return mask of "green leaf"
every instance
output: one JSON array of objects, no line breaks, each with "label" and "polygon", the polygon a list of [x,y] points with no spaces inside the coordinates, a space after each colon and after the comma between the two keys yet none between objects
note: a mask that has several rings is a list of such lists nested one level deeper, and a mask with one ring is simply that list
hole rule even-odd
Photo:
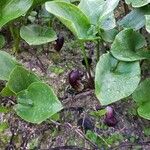
[{"label": "green leaf", "polygon": [[133,98],[137,103],[139,107],[138,110],[138,114],[142,117],[146,119],[150,120],[150,109],[149,111],[150,105],[150,91],[149,93],[150,85],[150,78],[147,79],[140,83],[140,84],[136,90],[134,92],[132,96]]},{"label": "green leaf", "polygon": [[95,38],[93,36],[88,34],[88,30],[89,30],[91,26],[89,21],[85,14],[76,6],[70,3],[68,3],[60,1],[53,1],[51,2],[46,2],[45,6],[47,11],[51,13],[57,17],[71,32],[79,39],[91,39]]},{"label": "green leaf", "polygon": [[142,13],[139,9],[135,9],[133,10],[122,19],[117,22],[119,25],[125,28],[132,28],[136,30],[140,29],[141,28],[145,25],[145,18],[143,12]]},{"label": "green leaf", "polygon": [[144,127],[144,132],[145,136],[149,137],[150,135],[150,127]]},{"label": "green leaf", "polygon": [[105,2],[104,0],[81,0],[78,6],[84,13],[88,18],[90,21],[90,23],[96,25],[99,19],[100,15],[102,12],[102,8]]},{"label": "green leaf", "polygon": [[122,142],[124,139],[123,135],[120,133],[115,133],[111,134],[111,135],[106,138],[108,139],[105,139],[108,144],[111,145],[117,145],[117,143]]},{"label": "green leaf", "polygon": [[103,5],[103,10],[100,16],[99,21],[99,25],[103,27],[102,28],[105,30],[108,30],[113,29],[116,25],[115,17],[114,16],[113,12],[114,10],[117,6],[119,2],[119,0],[106,0],[104,6]]},{"label": "green leaf", "polygon": [[125,1],[129,6],[129,4],[133,6],[131,7],[141,7],[147,5],[149,2],[150,4],[150,0],[125,0]]},{"label": "green leaf", "polygon": [[65,69],[59,66],[49,66],[48,70],[50,70],[50,72],[57,74],[55,75],[59,75],[63,73],[64,73]]},{"label": "green leaf", "polygon": [[6,107],[0,106],[0,113],[7,113],[11,110],[10,109]]},{"label": "green leaf", "polygon": [[32,5],[33,1],[34,0],[2,0],[0,3],[0,28],[4,25],[12,20],[13,20],[19,17],[24,15]]},{"label": "green leaf", "polygon": [[0,123],[0,133],[4,132],[5,130],[9,128],[9,127],[8,123],[4,122],[1,122],[3,123]]},{"label": "green leaf", "polygon": [[6,85],[2,90],[0,93],[0,94],[2,97],[11,96],[15,96],[15,93],[11,91],[7,85],[6,83]]},{"label": "green leaf", "polygon": [[108,53],[101,56],[99,62],[98,62],[96,67],[95,84],[95,92],[97,97],[102,105],[107,105],[115,102],[126,97],[127,97],[133,93],[133,92],[137,87],[140,80],[140,69],[139,62],[123,62],[119,61],[113,57]]},{"label": "green leaf", "polygon": [[58,121],[60,118],[60,114],[58,113],[54,113],[56,114],[52,115],[50,119],[54,121]]},{"label": "green leaf", "polygon": [[150,109],[149,111],[150,106],[150,102],[146,102],[148,103],[143,103],[142,106],[141,104],[137,110],[139,115],[144,118],[150,120]]},{"label": "green leaf", "polygon": [[18,115],[23,119],[29,122],[34,123],[40,123],[52,116],[63,108],[57,97],[54,93],[52,89],[47,85],[43,83],[39,82],[35,82],[30,85],[27,90],[21,91],[22,92],[18,93],[18,97],[17,99],[18,103],[15,107],[15,109]]},{"label": "green leaf", "polygon": [[32,149],[33,150],[37,148],[39,144],[39,137],[38,137],[31,139],[28,143],[28,149]]},{"label": "green leaf", "polygon": [[115,27],[116,26],[115,19],[113,12],[113,11],[116,7],[118,4],[119,0],[106,0],[108,1],[100,0],[81,0],[78,6],[85,14],[89,19],[91,24],[97,25],[98,24],[100,28],[104,29],[105,30],[109,30]]},{"label": "green leaf", "polygon": [[136,90],[134,91],[133,95],[133,99],[139,104],[140,104],[150,101],[150,94],[149,90],[150,86],[150,78],[147,79],[140,83],[140,84]]},{"label": "green leaf", "polygon": [[117,36],[118,30],[116,29],[113,29],[109,30],[102,30],[101,32],[101,36],[104,41],[109,42],[113,42],[115,38],[116,34]]},{"label": "green leaf", "polygon": [[138,8],[137,8],[133,10],[128,14],[121,20],[118,21],[118,24],[123,27],[126,28],[131,28],[137,30],[141,28],[145,25],[146,21],[146,17],[143,15],[150,15],[150,6],[148,5],[146,5],[146,6]]},{"label": "green leaf", "polygon": [[105,30],[110,30],[116,27],[116,21],[113,13],[109,14],[108,16],[101,18],[101,21],[100,19],[99,24],[100,28],[104,29]]},{"label": "green leaf", "polygon": [[147,45],[146,44],[145,38],[139,33],[135,31],[132,29],[124,29],[123,31],[119,32],[116,36],[114,41],[111,47],[111,52],[114,57],[120,60],[125,61],[134,61],[143,59],[150,58],[150,52],[142,47]]},{"label": "green leaf", "polygon": [[52,28],[44,27],[43,27],[39,25],[30,25],[26,26],[22,26],[20,32],[20,36],[30,45],[39,45],[54,41],[57,39],[57,36],[55,32]]},{"label": "green leaf", "polygon": [[146,19],[146,29],[150,34],[150,15],[145,15]]},{"label": "green leaf", "polygon": [[100,135],[99,135],[95,132],[88,130],[86,134],[86,137],[91,141],[97,145],[100,150],[102,146],[106,148],[106,149],[110,147],[110,146],[105,139],[105,137],[103,137]]},{"label": "green leaf", "polygon": [[15,67],[17,65],[19,65],[17,61],[15,60],[16,59],[4,51],[0,51],[0,80],[7,80],[8,81],[9,80],[9,76],[11,72]]},{"label": "green leaf", "polygon": [[17,93],[28,88],[29,85],[34,82],[40,81],[38,77],[33,73],[29,71],[22,67],[18,66],[16,66],[12,72],[11,72],[9,80],[7,85],[10,90],[16,94]]},{"label": "green leaf", "polygon": [[5,44],[5,39],[3,35],[0,35],[0,50]]},{"label": "green leaf", "polygon": [[119,0],[106,0],[104,5],[103,8],[103,12],[100,17],[100,21],[103,17],[109,16],[117,6],[119,2]]},{"label": "green leaf", "polygon": [[104,116],[107,112],[106,109],[102,109],[97,111],[93,111],[89,114],[91,115],[99,118],[100,117]]},{"label": "green leaf", "polygon": [[39,25],[30,25],[26,26],[22,26],[20,32],[20,36],[30,45],[39,45],[54,41],[57,39],[57,36],[55,32],[52,28],[47,27],[43,27]]}]

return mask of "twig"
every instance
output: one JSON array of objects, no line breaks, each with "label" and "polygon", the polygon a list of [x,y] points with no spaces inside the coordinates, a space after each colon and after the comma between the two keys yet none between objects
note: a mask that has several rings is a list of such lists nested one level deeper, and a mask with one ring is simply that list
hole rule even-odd
[{"label": "twig", "polygon": [[137,146],[149,145],[150,147],[150,141],[144,141],[140,143],[133,143],[121,144],[117,146],[113,147],[112,148],[111,146],[112,150],[118,150],[119,148],[126,147],[133,147],[139,145]]},{"label": "twig", "polygon": [[67,150],[69,149],[72,150],[70,149],[75,150],[90,150],[85,148],[74,146],[61,146],[59,147],[51,148],[48,150],[63,150],[67,149]]},{"label": "twig", "polygon": [[[94,94],[94,90],[88,90],[90,91],[86,91],[78,94],[74,96],[74,100],[81,99],[84,97],[86,97],[90,95],[93,95]],[[69,100],[70,102],[70,97],[68,98],[60,98],[60,100],[64,101],[66,104]]]},{"label": "twig", "polygon": [[69,123],[67,123],[67,126],[72,129],[74,129],[75,132],[83,139],[84,139],[90,143],[90,144],[94,149],[94,150],[98,149],[97,145],[88,139],[85,135],[86,134],[82,134],[84,133],[79,129],[74,127]]},{"label": "twig", "polygon": [[[38,61],[40,66],[38,67],[40,68],[42,72],[44,72],[45,75],[46,73],[46,69],[44,65],[38,56],[36,56],[36,57]],[[34,54],[33,54],[30,50],[29,53],[30,53],[34,56],[36,55]]]},{"label": "twig", "polygon": [[90,143],[90,144],[94,149],[95,150],[99,149],[98,148],[97,145],[88,139],[82,131],[75,126],[73,126],[69,123],[62,124],[56,121],[51,120],[53,124],[56,124],[54,125],[59,126],[66,127],[66,125],[72,130],[73,130],[83,139],[84,139]]}]

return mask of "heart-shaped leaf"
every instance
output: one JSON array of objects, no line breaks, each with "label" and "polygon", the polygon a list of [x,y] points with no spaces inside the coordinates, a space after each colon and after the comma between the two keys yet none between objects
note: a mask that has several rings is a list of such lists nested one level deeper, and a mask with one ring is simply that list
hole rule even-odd
[{"label": "heart-shaped leaf", "polygon": [[39,25],[30,25],[26,26],[22,26],[20,32],[20,36],[30,45],[39,45],[54,41],[57,39],[57,36],[55,32],[52,28],[47,27],[43,27]]},{"label": "heart-shaped leaf", "polygon": [[113,29],[116,25],[115,17],[114,16],[113,12],[114,10],[117,6],[119,2],[119,0],[106,0],[104,6],[102,7],[103,9],[102,13],[99,18],[99,24],[101,28],[102,26],[102,29],[107,30]]},{"label": "heart-shaped leaf", "polygon": [[4,25],[10,21],[15,19],[25,14],[32,5],[33,1],[34,0],[1,0],[0,3],[0,28]]},{"label": "heart-shaped leaf", "polygon": [[35,82],[30,85],[27,90],[21,91],[22,92],[18,93],[17,100],[18,104],[15,107],[15,109],[18,115],[23,119],[29,122],[34,123],[40,123],[52,116],[63,108],[57,97],[54,93],[52,89],[47,85],[43,83],[39,82]]},{"label": "heart-shaped leaf", "polygon": [[136,30],[137,30],[141,28],[145,25],[145,18],[143,12],[142,13],[139,9],[135,9],[133,10],[128,14],[121,20],[118,21],[118,24],[123,27],[126,28],[132,28]]},{"label": "heart-shaped leaf", "polygon": [[114,28],[115,28],[116,24],[116,21],[113,13],[110,14],[106,17],[101,18],[99,22],[100,29],[101,28],[105,30],[110,30]]},{"label": "heart-shaped leaf", "polygon": [[115,38],[116,34],[117,36],[118,30],[116,29],[113,29],[109,30],[102,30],[101,32],[101,36],[104,41],[109,42],[113,42]]},{"label": "heart-shaped leaf", "polygon": [[114,57],[120,60],[125,61],[134,61],[143,59],[150,58],[150,53],[149,51],[144,49],[143,47],[146,46],[146,42],[144,38],[141,34],[137,32],[132,29],[124,29],[123,31],[119,32],[116,36],[114,41],[111,47],[111,52]]},{"label": "heart-shaped leaf", "polygon": [[150,102],[146,102],[148,103],[145,103],[139,106],[139,108],[137,110],[138,114],[142,117],[146,119],[150,120],[150,109],[149,111],[150,106]]},{"label": "heart-shaped leaf", "polygon": [[150,34],[150,15],[145,15],[146,19],[146,29]]},{"label": "heart-shaped leaf", "polygon": [[138,87],[134,92],[132,96],[133,98],[137,103],[139,107],[138,110],[138,114],[142,117],[146,119],[150,120],[150,108],[149,110],[150,106],[150,90],[149,92],[150,86],[150,78],[149,78],[145,80],[138,86]]},{"label": "heart-shaped leaf", "polygon": [[118,24],[123,27],[126,28],[131,28],[137,30],[141,28],[145,25],[146,21],[146,19],[145,15],[150,15],[150,6],[148,5],[146,5],[146,6],[138,8],[137,8],[133,10],[122,19],[118,21]]},{"label": "heart-shaped leaf", "polygon": [[11,96],[15,96],[16,94],[11,91],[7,85],[2,89],[2,92],[1,90],[0,94],[2,97]]},{"label": "heart-shaped leaf", "polygon": [[140,84],[136,90],[134,92],[132,96],[135,101],[139,104],[144,104],[142,103],[150,102],[150,94],[149,90],[150,86],[150,78],[147,79],[140,83]]},{"label": "heart-shaped leaf", "polygon": [[101,56],[99,62],[98,62],[96,67],[95,84],[95,92],[97,97],[102,105],[107,105],[117,101],[123,98],[127,97],[133,93],[133,92],[137,87],[140,80],[140,69],[139,62],[125,62],[119,61],[113,57],[108,53]]},{"label": "heart-shaped leaf", "polygon": [[125,0],[125,2],[129,5],[130,4],[134,7],[141,7],[147,5],[149,2],[150,4],[150,0]]},{"label": "heart-shaped leaf", "polygon": [[19,66],[16,66],[11,73],[10,76],[9,80],[7,85],[10,90],[16,94],[21,91],[27,89],[30,84],[34,82],[40,81],[39,79],[34,73],[30,72],[24,68]]},{"label": "heart-shaped leaf", "polygon": [[105,2],[104,0],[81,0],[78,6],[84,13],[88,18],[90,21],[90,23],[96,25],[98,21],[103,8],[102,8]]},{"label": "heart-shaped leaf", "polygon": [[88,34],[90,32],[88,32],[91,26],[89,21],[85,14],[76,6],[70,3],[59,1],[53,1],[51,2],[46,2],[45,6],[47,11],[51,13],[57,17],[68,29],[70,29],[75,36],[77,36],[78,39],[91,39],[96,38],[91,34],[92,35]]},{"label": "heart-shaped leaf", "polygon": [[8,81],[9,80],[9,76],[11,72],[15,67],[17,65],[19,65],[19,63],[15,60],[16,59],[4,51],[0,51],[0,80],[4,80]]},{"label": "heart-shaped leaf", "polygon": [[99,17],[102,18],[106,16],[110,15],[117,6],[120,0],[106,0],[103,8],[103,12],[101,16]]},{"label": "heart-shaped leaf", "polygon": [[113,10],[115,9],[118,4],[119,0],[105,0],[107,1],[101,0],[81,0],[78,6],[85,14],[89,19],[91,24],[97,25],[98,24],[100,28],[105,29],[103,30],[108,30],[113,29],[116,25],[115,18],[113,14]]}]

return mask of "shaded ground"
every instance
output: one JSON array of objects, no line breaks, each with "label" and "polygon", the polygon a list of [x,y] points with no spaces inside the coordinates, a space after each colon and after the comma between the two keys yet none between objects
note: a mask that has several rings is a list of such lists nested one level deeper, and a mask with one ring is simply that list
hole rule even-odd
[{"label": "shaded ground", "polygon": [[[22,44],[22,52],[16,58],[21,61],[28,69],[33,71],[37,73],[43,80],[54,88],[56,94],[57,94],[64,106],[64,109],[60,113],[60,119],[56,122],[51,120],[47,120],[40,125],[36,125],[28,123],[24,121],[20,118],[14,112],[0,113],[0,123],[6,123],[4,127],[7,128],[2,133],[0,127],[0,150],[7,149],[52,149],[59,150],[61,146],[66,146],[61,148],[61,150],[66,149],[70,150],[71,149],[77,150],[82,149],[82,150],[87,149],[92,150],[97,149],[102,150],[107,149],[128,150],[132,149],[137,150],[150,150],[150,122],[141,118],[137,116],[135,109],[136,107],[133,101],[128,98],[112,105],[115,111],[118,124],[114,127],[108,127],[103,123],[104,117],[100,117],[92,116],[91,114],[99,104],[99,103],[94,94],[93,90],[89,89],[85,86],[85,89],[81,92],[76,92],[69,86],[68,81],[68,73],[73,69],[79,69],[85,73],[85,69],[81,62],[82,58],[80,51],[80,46],[78,42],[74,41],[72,34],[68,31],[61,25],[58,22],[55,26],[55,30],[59,33],[63,34],[65,38],[65,43],[61,51],[60,55],[49,51],[53,51],[53,43],[45,46],[46,47],[37,47],[29,48],[27,44]],[[81,118],[85,118],[89,116],[91,120],[94,127],[93,131],[98,134],[99,138],[99,142],[100,146],[97,148],[97,144],[87,138],[84,131],[77,125],[77,121]],[[7,108],[12,108],[15,103],[15,99],[11,97],[7,98],[0,98],[0,104],[9,107]],[[144,67],[143,71],[143,78],[150,75],[149,69],[150,70],[149,66],[143,63]],[[89,49],[93,49],[95,45],[91,44],[88,44]],[[95,62],[93,61],[92,65],[94,66]],[[89,54],[90,52],[88,49],[87,51]],[[85,83],[87,82],[85,78]],[[10,52],[9,47],[8,50]]]}]

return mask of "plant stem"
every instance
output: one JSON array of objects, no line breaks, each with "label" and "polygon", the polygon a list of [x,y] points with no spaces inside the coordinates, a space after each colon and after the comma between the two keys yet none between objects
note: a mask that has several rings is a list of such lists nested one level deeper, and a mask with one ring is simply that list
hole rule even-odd
[{"label": "plant stem", "polygon": [[82,52],[83,57],[84,57],[86,68],[89,78],[91,87],[94,88],[94,83],[91,73],[90,68],[87,57],[86,52],[84,45],[84,42],[81,42]]},{"label": "plant stem", "polygon": [[100,54],[100,42],[98,38],[97,42],[96,55],[96,62],[100,61],[99,60]]},{"label": "plant stem", "polygon": [[100,41],[101,47],[101,55],[107,52],[106,51],[104,44],[104,42],[101,38],[101,43]]},{"label": "plant stem", "polygon": [[[104,44],[102,39],[98,39],[97,41],[97,45],[95,46],[97,46],[96,51],[96,62],[98,62],[101,55],[105,53],[106,52]],[[101,49],[100,47],[101,45]]]},{"label": "plant stem", "polygon": [[13,24],[10,24],[9,27],[11,34],[13,38],[14,43],[13,44],[13,52],[15,53],[19,51],[19,46],[20,40],[19,29],[14,27]]}]

